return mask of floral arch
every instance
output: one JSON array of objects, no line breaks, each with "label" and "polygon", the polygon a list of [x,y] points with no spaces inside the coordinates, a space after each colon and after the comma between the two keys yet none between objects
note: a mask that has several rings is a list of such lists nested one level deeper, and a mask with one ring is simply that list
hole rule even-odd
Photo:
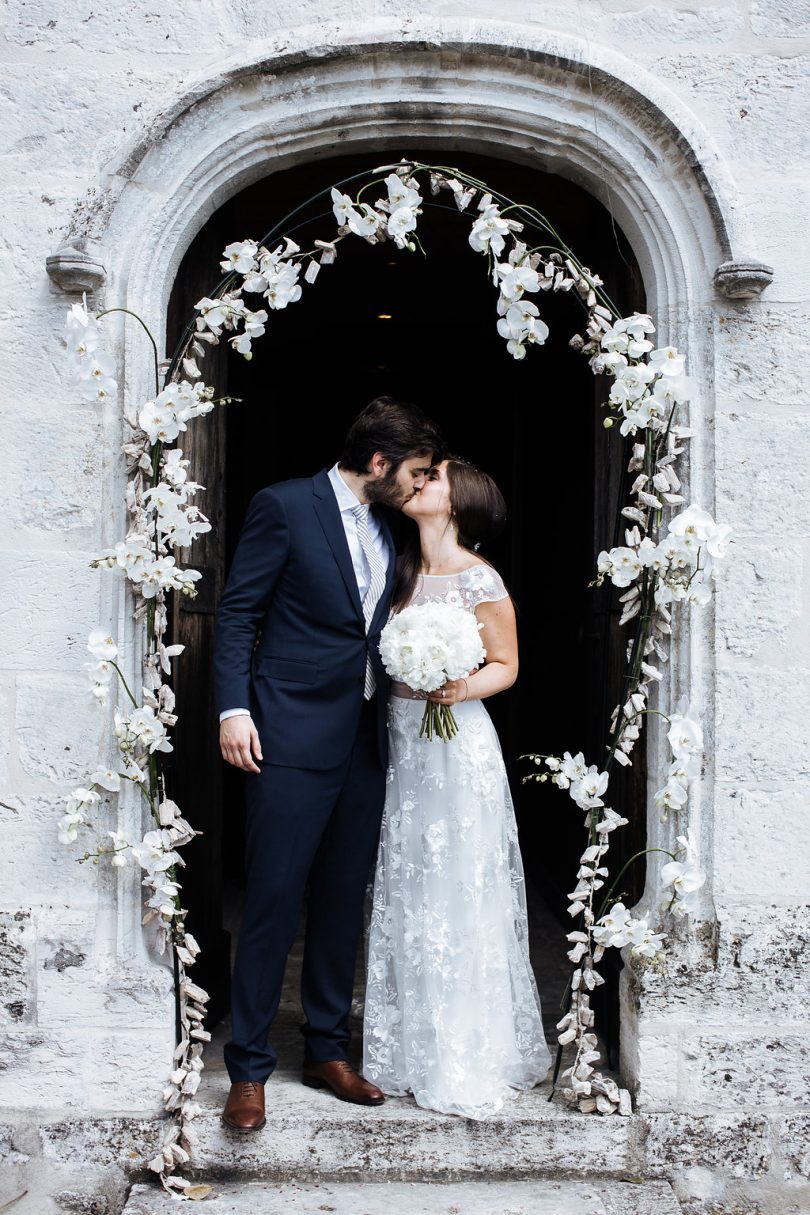
[{"label": "floral arch", "polygon": [[[147,729],[142,729],[143,718],[134,722],[138,729],[134,732],[127,725],[118,741],[129,740],[132,759],[142,772],[147,772],[153,800],[161,831],[170,833],[171,839],[162,835],[159,844],[155,841],[130,844],[129,836],[134,838],[132,827],[141,819],[135,798],[142,798],[136,790],[147,782],[137,779],[124,782],[125,797],[134,811],[122,825],[125,828],[115,846],[122,848],[119,857],[140,848],[140,859],[150,863],[146,866],[147,881],[157,878],[153,896],[159,898],[160,874],[166,873],[170,866],[164,866],[167,855],[176,850],[184,837],[190,838],[190,830],[161,789],[157,756],[166,739],[166,727],[171,725],[170,691],[162,682],[162,674],[169,674],[172,661],[177,655],[160,651],[160,643],[150,649],[150,625],[152,639],[156,623],[159,626],[166,619],[162,603],[166,590],[171,589],[171,578],[176,578],[175,589],[182,590],[182,584],[193,591],[194,577],[167,576],[171,566],[165,564],[148,578],[130,579],[131,589],[135,591],[138,609],[135,616],[140,616],[141,623],[133,637],[130,628],[130,599],[111,589],[110,619],[117,619],[117,636],[133,640],[125,645],[126,663],[122,661],[120,674],[129,676],[129,685],[136,688],[143,662],[147,671],[151,671],[155,686],[152,689],[155,705],[143,704],[138,709],[151,708],[156,725],[151,724],[150,715],[146,714]],[[184,524],[189,528],[204,525],[204,517],[189,501],[191,491],[188,474],[182,464],[182,457],[178,454],[155,457],[156,447],[152,446],[149,430],[144,430],[139,421],[148,397],[154,401],[168,391],[169,396],[162,398],[161,407],[166,408],[174,401],[174,416],[187,424],[211,406],[211,398],[206,396],[199,379],[193,375],[192,368],[183,367],[182,358],[174,370],[178,372],[177,387],[156,391],[149,385],[147,377],[153,375],[151,358],[144,359],[143,354],[144,334],[135,325],[130,325],[123,339],[118,341],[128,382],[128,420],[132,428],[126,453],[130,475],[141,476],[141,487],[130,490],[127,501],[127,510],[134,508],[144,519],[152,518],[154,521],[160,514],[168,515],[173,507],[184,517]],[[158,926],[156,937],[171,940],[180,946],[171,950],[175,973],[176,989],[182,1001],[178,1004],[178,1020],[182,1028],[184,1018],[188,1022],[184,1052],[179,1056],[173,1078],[165,1092],[166,1108],[176,1116],[169,1122],[164,1147],[152,1163],[165,1185],[184,1192],[186,1183],[174,1173],[178,1165],[184,1164],[193,1146],[194,1091],[201,1067],[201,1042],[204,1041],[205,1031],[202,1025],[205,997],[183,972],[192,964],[195,944],[192,939],[187,941],[185,932],[179,936],[174,898],[170,899],[174,908],[172,911],[164,898],[165,915],[160,905],[152,908]],[[627,579],[626,619],[628,623],[635,619],[639,625],[647,614],[643,611],[644,595],[634,591],[642,585],[642,579],[648,596],[653,586],[664,584],[660,577],[662,567],[655,570],[655,560],[649,565],[643,564],[650,547],[644,546],[645,558],[640,558],[648,522],[656,518],[660,527],[663,510],[681,505],[678,500],[680,487],[673,483],[671,470],[684,448],[679,442],[680,451],[668,451],[664,458],[672,457],[654,471],[645,472],[645,461],[649,462],[652,454],[647,449],[647,435],[655,433],[653,419],[665,416],[656,414],[656,407],[644,407],[651,411],[646,426],[640,428],[644,433],[636,446],[644,449],[643,452],[636,450],[634,460],[639,461],[633,502],[627,504],[627,509],[638,511],[642,518],[627,516],[631,538],[623,548],[635,552],[636,560],[616,550],[612,554],[600,554],[597,578],[610,577],[615,581]],[[647,356],[653,347],[644,345],[650,340],[644,318],[621,318],[612,314],[609,306],[601,302],[597,274],[591,274],[586,267],[580,267],[571,251],[553,250],[559,254],[559,259],[550,275],[546,275],[546,263],[542,267],[542,280],[552,282],[546,289],[572,290],[579,294],[587,311],[589,323],[585,325],[585,333],[580,335],[583,349],[590,360],[601,360],[603,370],[610,374],[623,355],[630,367],[650,366]],[[167,221],[166,231],[161,233],[161,247],[166,247],[166,241],[173,241],[175,251],[161,264],[160,256],[153,259],[148,266],[139,264],[133,237],[123,235],[121,224],[125,222],[126,207],[115,217],[114,227],[124,240],[116,256],[116,270],[112,279],[127,285],[126,301],[134,304],[155,303],[157,298],[165,298],[165,283],[172,280],[166,277],[167,267],[173,272],[180,256],[179,250],[189,239],[189,232],[200,226],[212,206],[215,206],[219,191],[223,190],[222,180],[214,184],[213,177],[203,188],[212,187],[205,214],[194,212],[198,219],[191,220],[188,214],[181,214],[174,226]],[[579,1015],[579,1012],[587,1014],[587,989],[590,981],[584,975],[589,971],[595,975],[593,964],[582,966],[583,957],[595,962],[600,945],[593,936],[594,917],[585,933],[586,940],[572,939],[572,965],[578,970],[583,994],[586,997],[580,1008],[579,996],[575,1002],[574,1020],[561,1026],[561,1036],[576,1043],[582,1074],[573,1078],[570,1096],[580,1108],[608,1112],[618,1109],[629,1110],[629,1094],[612,1089],[608,1082],[600,1093],[598,1076],[587,1056],[593,1044],[588,1041],[587,1015]],[[656,287],[651,298],[664,305],[670,329],[677,329],[684,337],[686,346],[695,351],[698,358],[700,349],[697,340],[692,347],[689,342],[693,329],[688,314],[679,312],[676,301],[680,298],[685,303],[693,268],[686,257],[681,265],[677,265],[678,241],[673,236],[668,248],[666,241],[649,239],[645,277],[650,276],[650,282]],[[706,574],[707,566],[698,572],[697,565],[708,553],[707,545],[711,542],[715,553],[709,554],[715,561],[721,553],[727,529],[718,528],[705,514],[690,516],[680,511],[683,537],[691,543],[698,542],[693,552],[703,549],[697,563],[679,566],[671,565],[669,557],[666,558],[667,567],[683,591],[686,588],[685,596],[694,599],[694,591],[688,589],[693,586],[692,575],[697,576],[697,586],[702,588],[700,594],[707,596],[711,592],[711,574]],[[564,788],[566,780],[578,806],[582,800],[602,803],[601,793],[605,769],[587,769],[578,757],[545,757],[544,765],[533,774],[537,777],[544,775]],[[222,303],[213,303],[214,291],[210,297],[212,305],[199,311],[203,323],[195,340],[200,341],[204,347],[211,339],[235,337],[244,347],[251,335],[245,333],[244,323],[247,320],[248,328],[261,326],[263,323],[256,315],[262,308],[250,308],[241,313],[241,319],[235,312],[232,316],[237,327],[229,331],[228,318],[222,315]],[[493,204],[498,212],[498,194],[492,191],[489,205],[479,206],[488,191],[484,184],[464,180],[464,173],[451,171],[449,173],[437,167],[433,172],[438,189],[448,189],[461,212],[480,217]],[[519,307],[523,319],[516,327],[512,327],[505,311],[497,318],[511,332],[503,334],[506,341],[516,343],[512,352],[519,358],[518,348],[523,347],[523,355],[531,345],[542,344],[542,319],[528,311],[519,303],[523,296],[533,294],[525,282],[512,302]],[[584,883],[590,888],[590,901],[602,881],[593,862],[601,859],[599,854],[600,842],[609,839],[609,828],[607,831],[595,831],[602,818],[616,826],[621,816],[612,821],[609,814],[590,814],[601,809],[600,805],[584,806],[586,819],[590,818],[589,829],[594,834],[594,843],[589,848],[597,848],[597,853],[582,861],[582,867],[593,870],[590,874],[579,874],[576,880],[578,889]],[[110,376],[112,365],[99,359],[96,372],[89,375],[94,384],[101,384],[102,400],[107,400],[106,414],[111,442],[117,444],[118,415],[110,385],[104,385],[104,379]],[[511,282],[519,283],[521,254],[516,254],[513,259],[502,250],[498,255],[492,238],[498,235],[496,222],[489,239],[483,241],[479,251],[487,256],[490,269],[493,262],[503,261],[512,267]],[[627,719],[622,706],[619,706],[620,720],[644,719],[647,692],[659,678],[642,670],[639,664],[638,675],[646,678],[647,687],[633,693],[642,701],[630,701],[635,714]],[[714,223],[707,220],[702,243],[713,244],[720,256],[728,255],[728,235],[723,227],[721,232]],[[671,384],[663,395],[673,417],[668,434],[683,441],[689,438],[689,433],[679,433],[671,428],[682,424],[673,420],[675,409],[680,406],[681,410],[688,397],[683,395],[686,389],[680,388],[680,402]],[[268,257],[275,258],[275,264],[282,270],[301,260],[300,251],[271,243],[267,250]],[[683,756],[685,747],[692,747],[691,755],[699,745],[699,728],[682,701],[680,719],[694,723],[688,727],[679,744]],[[261,259],[258,260],[246,242],[238,242],[239,247],[228,254],[235,267],[240,258],[244,267],[252,259],[257,262],[256,268],[246,273],[262,273]],[[71,343],[77,330],[86,337],[95,331],[92,319],[83,309],[77,308],[73,312]],[[118,546],[123,542],[119,539],[131,523],[131,518],[124,522],[120,517],[116,535],[108,537],[114,546],[100,563],[113,562],[119,564]],[[101,666],[92,663],[97,673],[103,670],[103,663],[116,662],[111,659],[107,628],[102,639],[94,638],[94,646],[101,647],[97,661]],[[407,162],[388,166],[389,172],[400,179],[399,189],[413,189],[407,182],[413,168]],[[653,392],[642,391],[641,397],[633,399],[631,395],[624,404],[655,396],[655,387],[665,380],[665,372],[658,372],[645,386]],[[369,213],[353,208],[359,215],[358,230],[349,226],[348,232],[338,234],[348,236],[350,233],[366,239],[375,234],[372,231],[363,231],[363,219],[370,220]],[[69,814],[79,815],[79,820],[62,828],[66,834],[71,834],[71,826],[81,829],[81,818],[88,817],[76,798],[72,798]],[[696,881],[693,863],[694,840],[688,834],[683,836],[689,854],[686,871],[679,871],[681,877],[690,872]],[[329,265],[329,244],[336,244],[327,238],[319,254],[317,263],[311,257],[308,265]],[[666,360],[669,373],[677,366],[680,372],[679,356],[673,346],[659,349],[669,350]],[[101,324],[113,334],[120,334],[123,317],[112,318]],[[507,223],[500,235],[513,241],[512,254],[518,246],[517,231]],[[620,401],[614,400],[616,424],[621,426],[627,420]],[[623,762],[618,756],[630,754],[618,745],[614,748],[612,762]],[[87,348],[83,353],[85,372],[96,352]],[[680,778],[683,780],[682,789],[688,784],[688,772],[684,769],[691,768],[694,771],[694,763],[686,763]],[[571,913],[584,919],[583,912],[590,910],[593,916],[593,907],[586,901],[582,908]],[[662,649],[667,649],[666,629],[655,637]],[[165,490],[150,494],[150,489],[156,489],[158,484],[169,487],[175,496],[168,497]],[[612,333],[609,341],[615,343],[613,350],[602,346],[606,333]],[[125,878],[134,897],[138,883],[131,877]],[[664,287],[676,283],[678,291],[668,297]],[[656,741],[665,751],[664,731],[659,731]],[[160,149],[157,150],[158,164],[150,167],[150,173],[160,172]],[[149,425],[156,424],[155,408],[148,412]],[[145,595],[138,587],[154,587],[154,593]],[[373,207],[380,214],[393,218],[391,211]],[[163,477],[152,486],[147,483],[160,472]],[[694,900],[678,901],[684,908],[695,905]],[[621,938],[621,925],[614,925],[617,942]],[[656,499],[658,505],[639,497],[640,493]],[[572,907],[583,900],[573,897],[574,883],[572,881]],[[406,240],[412,228],[406,228],[399,235]],[[636,373],[636,388],[646,372]],[[658,624],[666,623],[664,614],[658,613]],[[138,298],[138,285],[144,286],[144,295]],[[381,239],[396,239],[393,231]],[[144,158],[144,164],[154,155],[150,151]],[[230,189],[238,173],[229,177]],[[160,345],[159,334],[155,346],[155,356]],[[528,270],[537,273],[539,262]],[[589,1087],[577,1090],[575,1082]],[[167,152],[163,149],[163,164],[166,165]],[[707,218],[714,207],[707,204]],[[603,315],[595,310],[601,307],[608,313]],[[451,177],[455,179],[458,187],[449,184]],[[611,928],[610,921],[606,921],[601,927]],[[508,281],[504,275],[498,274],[498,280]],[[645,661],[647,666],[655,666],[655,661]],[[589,324],[596,326],[592,333],[588,331]],[[130,569],[138,569],[137,559],[134,566],[130,563]],[[127,714],[131,726],[134,714]],[[676,382],[679,374],[668,377]],[[570,254],[571,265],[564,264]],[[659,496],[668,493],[672,500]],[[625,741],[635,741],[625,734]],[[695,528],[703,530],[701,538]],[[658,661],[664,662],[662,655],[658,654]],[[162,309],[157,310],[157,316],[163,315]],[[184,377],[187,387],[180,386]],[[694,212],[688,223],[694,223]],[[133,868],[122,870],[122,876]],[[678,531],[665,534],[678,536]],[[657,614],[649,613],[649,621]],[[137,762],[146,758],[144,766]],[[685,223],[680,236],[686,233]],[[304,283],[313,281],[304,276]],[[268,308],[272,312],[272,305],[267,300]],[[472,194],[463,202],[469,190]],[[617,320],[624,328],[615,326]],[[182,538],[182,531],[174,533]],[[672,835],[677,828],[669,828]],[[150,730],[154,731],[154,737],[149,736]],[[674,542],[676,551],[680,543]],[[677,753],[671,762],[678,760]],[[90,336],[90,346],[95,338]],[[674,773],[678,784],[678,772]],[[388,227],[388,219],[385,220],[385,227]],[[168,579],[161,585],[164,576]],[[669,487],[664,489],[665,480]],[[601,324],[595,319],[601,317]],[[222,174],[222,166],[217,171]],[[634,225],[638,232],[638,222]],[[143,622],[148,626],[143,630]],[[580,893],[587,894],[584,888]],[[186,496],[185,502],[179,500]]]}]

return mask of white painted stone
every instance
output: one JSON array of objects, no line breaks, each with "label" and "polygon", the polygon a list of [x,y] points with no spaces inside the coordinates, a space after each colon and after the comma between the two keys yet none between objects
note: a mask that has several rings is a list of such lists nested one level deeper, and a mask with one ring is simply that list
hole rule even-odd
[{"label": "white painted stone", "polygon": [[29,827],[24,821],[11,824],[4,833],[4,846],[0,853],[0,882],[4,900],[12,905],[33,907],[53,902],[55,891],[64,892],[65,906],[95,904],[98,879],[92,864],[79,865],[75,858],[94,846],[92,833],[82,832],[73,845],[65,845],[58,841],[57,824],[67,807],[54,802],[51,821]]},{"label": "white painted stone", "polygon": [[86,675],[34,672],[18,675],[16,682],[17,695],[16,726],[21,766],[27,775],[46,778],[59,783],[83,781],[102,763],[106,765],[113,754],[109,715],[95,704],[89,694]]},{"label": "white painted stone", "polygon": [[757,1037],[746,1037],[733,1030],[712,1034],[702,1033],[684,1042],[685,1095],[689,1101],[711,1108],[739,1109],[740,1093],[744,1091],[748,1103],[761,1109],[772,1107],[802,1106],[806,1103],[810,1074],[810,1045],[806,1032],[806,1023],[777,1031],[764,1024]]},{"label": "white painted stone", "polygon": [[[794,634],[803,632],[803,553],[801,544],[781,545],[752,541],[748,536],[730,543],[728,560],[724,563],[716,590],[718,652],[745,658],[755,658],[766,663],[784,661],[794,666],[796,659]],[[799,629],[792,628],[798,621]]]},{"label": "white painted stone", "polygon": [[805,0],[752,0],[750,11],[751,30],[753,34],[769,38],[806,39],[810,33],[810,7]]},{"label": "white painted stone", "polygon": [[647,5],[634,7],[629,11],[614,13],[606,24],[613,36],[621,43],[644,44],[648,50],[662,45],[683,44],[705,44],[708,52],[718,47],[722,48],[745,28],[744,16],[736,7],[729,5],[709,5],[683,8],[668,4],[664,6]]},{"label": "white painted stone", "polygon": [[[754,315],[750,308],[726,300],[716,315],[715,375],[718,399],[722,411],[718,419],[742,414],[749,428],[760,423],[760,451],[751,451],[751,457],[763,455],[774,458],[795,448],[785,445],[786,435],[781,426],[787,421],[802,422],[794,413],[784,418],[783,406],[806,406],[808,402],[802,359],[796,359],[796,348],[805,340],[810,314],[802,308],[771,308],[765,299]],[[750,429],[740,434],[736,449],[740,455],[751,436]]]},{"label": "white painted stone", "polygon": [[80,672],[85,681],[83,700],[89,700],[89,680],[81,665],[92,660],[87,648],[88,634],[100,624],[98,619],[101,584],[99,572],[91,569],[88,562],[102,550],[100,545],[96,551],[68,552],[34,549],[3,554],[3,564],[7,575],[16,588],[15,596],[4,599],[0,605],[0,627],[3,631],[6,668],[21,671],[65,671]]},{"label": "white painted stone", "polygon": [[771,900],[777,899],[792,906],[810,898],[806,860],[795,842],[801,837],[810,809],[810,785],[798,783],[781,788],[741,788],[718,782],[715,797],[715,853],[713,859],[713,883],[716,896],[725,902],[734,901],[749,904],[766,896]]},{"label": "white painted stone", "polygon": [[[80,532],[93,538],[102,507],[101,488],[103,437],[101,418],[97,415],[94,426],[89,417],[76,427],[75,419],[41,408],[33,421],[28,414],[10,417],[5,429],[7,472],[0,489],[0,507],[6,533],[16,534],[18,544],[21,532],[35,531],[56,532],[60,542],[63,535]],[[80,603],[87,600],[87,590],[78,596]],[[47,561],[46,554],[39,553],[38,561]],[[14,575],[26,582],[24,573]]]},{"label": "white painted stone", "polygon": [[[415,1215],[490,1215],[495,1212],[511,1215],[679,1215],[680,1208],[668,1183],[651,1183],[639,1192],[628,1184],[570,1181],[542,1181],[508,1182],[486,1181],[436,1185],[422,1182],[338,1183],[273,1185],[261,1182],[218,1184],[205,1200],[211,1215],[251,1215],[258,1210],[267,1215],[291,1212],[308,1215],[329,1211],[339,1215],[386,1215],[393,1210]],[[174,1215],[173,1198],[156,1190],[155,1186],[135,1185],[122,1215]]]},{"label": "white painted stone", "polygon": [[717,714],[715,732],[717,777],[722,780],[732,780],[741,784],[765,780],[789,781],[810,777],[810,719],[802,715],[809,671],[794,668],[792,675],[774,668],[752,667],[748,668],[723,668],[717,671]]}]

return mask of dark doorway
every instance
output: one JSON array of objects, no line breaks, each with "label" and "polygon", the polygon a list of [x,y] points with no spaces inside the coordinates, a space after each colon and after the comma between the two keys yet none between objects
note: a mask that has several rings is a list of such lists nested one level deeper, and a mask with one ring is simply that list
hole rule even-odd
[{"label": "dark doorway", "polygon": [[[337,262],[323,269],[298,302],[270,315],[266,335],[257,341],[249,363],[223,343],[204,364],[205,381],[240,400],[193,424],[179,441],[206,491],[198,501],[215,526],[188,555],[188,564],[205,572],[200,598],[175,605],[173,636],[190,647],[177,666],[178,723],[171,778],[173,794],[202,835],[189,846],[183,888],[189,926],[204,946],[197,973],[212,995],[211,1022],[227,1012],[229,940],[223,926],[223,901],[242,884],[242,775],[220,760],[211,695],[212,618],[250,498],[263,485],[330,467],[352,417],[373,397],[385,393],[418,402],[440,423],[453,448],[491,473],[505,494],[512,515],[506,533],[487,554],[500,570],[518,603],[521,670],[516,686],[486,703],[501,739],[518,812],[525,866],[536,895],[545,899],[559,926],[558,951],[573,923],[565,912],[586,835],[581,813],[565,794],[550,785],[523,784],[525,752],[585,751],[586,761],[602,765],[610,710],[620,698],[626,631],[619,635],[617,591],[589,588],[597,551],[623,540],[616,509],[626,496],[628,441],[601,426],[607,386],[567,344],[585,318],[572,292],[533,296],[551,332],[547,343],[515,362],[496,330],[496,291],[486,273],[486,259],[469,247],[470,213],[459,213],[446,191],[433,197],[424,186],[425,204],[418,230],[428,257],[351,237],[339,244]],[[275,173],[234,197],[214,214],[190,247],[180,268],[169,309],[169,352],[198,299],[218,282],[220,253],[230,241],[260,237],[289,212],[323,188],[328,192],[283,228],[304,250],[336,233],[328,187],[366,169],[409,155],[426,163],[450,161],[513,199],[542,211],[584,264],[599,274],[623,315],[645,307],[637,261],[611,216],[591,195],[563,178],[490,157],[404,144],[393,157],[374,153],[329,159]],[[611,874],[645,842],[644,759],[639,746],[631,768],[612,770],[609,802],[632,820],[612,837]],[[618,1049],[617,951],[609,951],[600,967],[608,980],[593,999],[614,1067]],[[644,872],[636,863],[615,895],[631,905],[641,894]],[[342,187],[354,195],[360,181]],[[524,233],[534,245],[542,236]]]}]

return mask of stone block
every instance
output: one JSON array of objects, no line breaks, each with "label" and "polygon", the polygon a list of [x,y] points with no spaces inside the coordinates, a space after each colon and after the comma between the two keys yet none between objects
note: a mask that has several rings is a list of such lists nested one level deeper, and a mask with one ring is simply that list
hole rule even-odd
[{"label": "stone block", "polygon": [[810,33],[810,9],[805,0],[770,0],[752,0],[750,8],[750,21],[752,34],[766,38],[783,38],[798,39],[807,38]]},{"label": "stone block", "polygon": [[69,44],[79,53],[89,54],[112,75],[121,52],[168,57],[207,45],[210,55],[225,45],[227,34],[232,35],[231,23],[223,6],[214,0],[199,0],[191,7],[180,0],[170,0],[158,6],[137,5],[137,21],[131,19],[134,11],[119,3],[100,8],[85,0],[74,5],[68,0],[56,0],[52,3],[32,0],[17,15],[8,32],[8,39],[15,44],[37,48],[40,52],[59,51]]},{"label": "stone block", "polygon": [[683,1043],[684,1072],[685,1076],[683,1097],[687,1102],[721,1109],[738,1108],[743,1105],[760,1109],[805,1104],[810,1083],[810,1039],[797,1023],[792,1029],[783,1023],[781,1027],[765,1025],[756,1033],[733,1028],[717,1033],[700,1032]]},{"label": "stone block", "polygon": [[59,783],[81,783],[102,763],[106,764],[115,753],[110,725],[112,714],[98,707],[89,695],[85,675],[34,672],[18,674],[16,682],[17,692],[16,727],[21,765],[26,774]]},{"label": "stone block", "polygon": [[[64,906],[81,906],[85,915],[90,914],[86,905],[95,906],[99,883],[98,869],[89,860],[80,864],[78,858],[96,847],[97,832],[88,828],[81,829],[77,840],[70,844],[59,842],[57,824],[65,810],[65,803],[54,799],[42,799],[52,810],[50,821],[43,821],[29,826],[23,819],[8,826],[4,835],[4,847],[0,855],[0,885],[5,901],[17,901],[39,906],[53,904],[55,899],[62,898]],[[103,835],[103,824],[110,812],[102,806],[101,810],[96,807],[95,821],[100,825]]]},{"label": "stone block", "polygon": [[810,695],[810,671],[797,668],[787,672],[769,667],[718,669],[716,679],[715,762],[717,779],[741,785],[755,780],[781,782],[803,781],[810,776],[810,715],[807,708]]},{"label": "stone block", "polygon": [[725,46],[745,29],[744,15],[734,6],[729,4],[682,8],[672,4],[661,7],[653,6],[633,7],[632,11],[614,12],[601,22],[605,34],[622,45],[640,43],[650,50],[661,46],[682,44],[690,46],[701,43],[706,43],[706,53],[711,54],[713,43]]},{"label": "stone block", "polygon": [[715,966],[694,967],[675,962],[664,976],[647,967],[634,978],[639,990],[635,998],[642,1010],[642,1015],[656,1024],[668,1019],[681,1027],[758,1026],[787,1020],[792,1023],[810,1014],[810,938],[796,927],[808,921],[808,905],[772,906],[750,906],[716,903]]},{"label": "stone block", "polygon": [[168,1013],[150,1030],[89,1031],[75,1027],[44,1027],[0,1033],[0,1106],[18,1111],[51,1111],[65,1113],[97,1114],[157,1115],[161,1108],[161,1089],[170,1070],[173,1045],[173,1022]]},{"label": "stone block", "polygon": [[810,810],[810,783],[796,784],[780,788],[747,788],[718,782],[715,791],[715,817],[712,880],[715,896],[725,903],[736,901],[747,905],[758,899],[778,899],[787,903],[800,905],[809,895],[806,860],[795,844],[802,835]]},{"label": "stone block", "polygon": [[170,967],[151,962],[100,957],[94,945],[95,923],[91,909],[54,909],[48,914],[43,910],[39,945],[38,1024],[60,1033],[76,1028],[94,1028],[112,1033],[121,1030],[148,1030],[157,1026],[159,1037],[167,1026],[173,1026],[173,981]]},{"label": "stone block", "polygon": [[803,54],[792,55],[737,53],[675,53],[655,54],[655,48],[645,64],[646,68],[666,81],[702,120],[731,163],[737,162],[741,176],[757,167],[768,174],[773,169],[775,140],[780,144],[780,164],[796,165],[806,163],[806,144],[804,136],[810,108],[810,97],[806,88],[807,60]]},{"label": "stone block", "polygon": [[[734,422],[737,414],[744,413],[745,423],[717,434],[719,463],[723,443],[732,459],[746,456],[755,468],[761,460],[780,460],[788,473],[795,462],[801,466],[808,441],[806,435],[796,433],[804,424],[803,418],[779,410],[785,406],[805,406],[808,402],[804,360],[796,355],[803,347],[810,319],[806,306],[771,306],[765,301],[754,309],[749,304],[724,301],[717,306],[714,329],[715,387],[719,421]],[[747,468],[737,470],[753,500],[759,487],[751,484]],[[796,449],[789,440],[795,436],[801,445]]]},{"label": "stone block", "polygon": [[810,457],[810,429],[804,416],[757,410],[753,412],[718,413],[715,418],[716,448],[716,518],[735,529],[735,544],[743,538],[772,537],[775,545],[784,548],[792,537],[806,537],[810,531],[810,485],[806,473]]},{"label": "stone block", "polygon": [[784,1116],[780,1114],[776,1120],[776,1133],[779,1150],[792,1172],[810,1180],[810,1113],[788,1112]]},{"label": "stone block", "polygon": [[89,687],[81,664],[92,659],[87,650],[87,639],[91,630],[99,626],[101,580],[99,571],[89,569],[89,562],[103,547],[100,543],[96,551],[75,553],[23,549],[2,554],[3,565],[10,584],[15,587],[16,595],[5,597],[0,607],[0,626],[4,639],[4,667],[21,671],[79,671],[85,681],[84,699],[89,701]]},{"label": "stone block", "polygon": [[[83,418],[79,425],[76,417],[55,414],[48,410],[32,423],[29,415],[12,417],[4,427],[6,442],[7,466],[0,490],[0,511],[7,537],[41,531],[58,533],[61,548],[63,536],[78,532],[99,550],[104,547],[98,536],[102,515],[102,477],[105,445],[100,413]],[[72,554],[27,551],[29,573],[36,579],[38,562],[46,566]],[[53,578],[59,578],[59,570],[53,570]]]},{"label": "stone block", "polygon": [[757,1177],[768,1172],[772,1156],[769,1125],[766,1115],[741,1110],[735,1113],[684,1113],[667,1110],[657,1113],[648,1112],[645,1116],[647,1131],[644,1141],[644,1173],[650,1176],[671,1176],[677,1170],[694,1166],[715,1169],[730,1177]]},{"label": "stone block", "polygon": [[731,542],[727,561],[723,565],[716,592],[716,635],[718,652],[777,663],[785,658],[795,666],[797,635],[806,633],[802,613],[803,550],[800,543],[781,545],[757,542],[747,537]]},{"label": "stone block", "polygon": [[36,990],[35,979],[36,957],[36,940],[30,910],[23,909],[16,911],[0,911],[0,1026],[4,1027],[33,1024],[36,1018]]},{"label": "stone block", "polygon": [[11,786],[11,775],[16,757],[16,749],[12,725],[14,716],[13,699],[13,684],[11,676],[3,676],[0,680],[0,787],[5,795],[0,801],[0,822],[5,814],[11,813],[3,803],[7,801]]}]

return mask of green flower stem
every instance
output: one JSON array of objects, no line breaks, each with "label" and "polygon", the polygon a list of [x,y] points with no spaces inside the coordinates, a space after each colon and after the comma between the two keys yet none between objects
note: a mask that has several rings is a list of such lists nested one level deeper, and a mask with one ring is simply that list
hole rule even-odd
[{"label": "green flower stem", "polygon": [[638,851],[629,858],[622,867],[605,895],[604,895],[597,914],[595,916],[595,921],[599,920],[606,909],[613,891],[628,866],[637,858],[651,852],[661,851],[666,853],[672,860],[676,859],[673,853],[666,848],[653,847]]},{"label": "green flower stem", "polygon": [[133,311],[129,309],[121,307],[114,307],[103,311],[97,314],[97,319],[106,315],[116,312],[120,312],[125,313],[135,318],[141,325],[145,331],[153,347],[156,393],[160,392],[159,371],[159,358],[157,346],[155,339],[147,325],[139,315]]},{"label": "green flower stem", "polygon": [[458,732],[458,726],[454,715],[451,706],[438,704],[432,701],[427,701],[419,732],[419,738],[426,737],[428,741],[432,741],[435,733],[443,742],[449,742]]},{"label": "green flower stem", "polygon": [[131,690],[127,682],[121,669],[113,659],[109,660],[111,664],[117,672],[127,694],[135,707],[139,707],[138,703]]}]

